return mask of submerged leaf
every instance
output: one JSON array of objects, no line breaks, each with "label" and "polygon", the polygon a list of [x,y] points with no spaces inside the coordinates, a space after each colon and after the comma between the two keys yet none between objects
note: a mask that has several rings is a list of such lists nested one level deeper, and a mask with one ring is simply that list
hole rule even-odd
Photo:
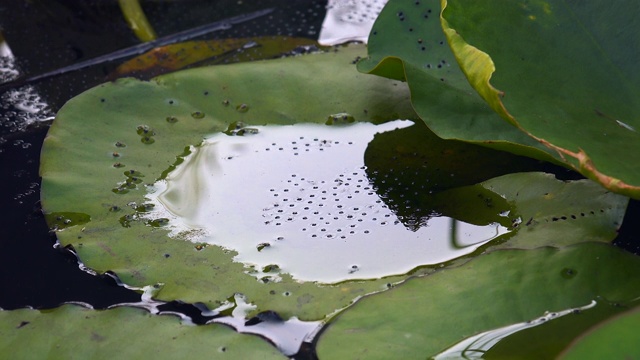
[{"label": "submerged leaf", "polygon": [[[531,331],[534,327],[563,320],[563,326],[547,326],[544,333],[535,335],[543,340],[532,343],[530,337],[507,355],[511,358],[528,358],[553,357],[586,328],[624,309],[617,305],[636,299],[640,293],[640,261],[637,257],[605,244],[586,243],[560,249],[514,250],[497,251],[478,257],[459,267],[446,269],[429,276],[411,279],[394,289],[362,299],[337,317],[320,336],[317,346],[319,358],[343,359],[360,357],[386,359],[402,354],[405,359],[419,359],[430,358],[441,353],[442,358],[464,358],[480,355],[519,331]],[[591,315],[594,304],[598,309]]]},{"label": "submerged leaf", "polygon": [[298,38],[275,36],[260,37],[237,39],[227,39],[200,41],[191,41],[163,46],[136,57],[120,65],[109,77],[113,79],[127,76],[131,76],[141,79],[149,79],[155,76],[196,65],[218,64],[267,59],[284,56],[297,49],[303,49],[307,47],[317,49],[319,46],[316,41],[304,38]]},{"label": "submerged leaf", "polygon": [[174,317],[152,315],[144,310],[127,307],[120,307],[108,310],[93,310],[74,305],[64,305],[59,308],[51,310],[39,310],[24,309],[8,311],[0,311],[0,352],[17,359],[36,358],[80,358],[89,359],[138,358],[171,359],[182,358],[187,354],[194,359],[240,358],[249,359],[281,359],[285,358],[277,349],[258,337],[239,334],[226,326],[217,324],[198,326],[178,320]]}]

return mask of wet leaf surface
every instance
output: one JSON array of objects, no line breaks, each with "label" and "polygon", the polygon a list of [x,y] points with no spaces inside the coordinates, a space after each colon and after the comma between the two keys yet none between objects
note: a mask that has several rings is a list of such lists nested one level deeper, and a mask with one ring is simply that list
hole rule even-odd
[{"label": "wet leaf surface", "polygon": [[640,351],[637,345],[637,335],[636,330],[640,324],[640,314],[637,307],[596,326],[574,342],[566,351],[561,354],[560,359],[567,359],[606,358],[632,359],[640,356]]},{"label": "wet leaf surface", "polygon": [[[590,317],[587,323],[594,324],[617,312],[611,305],[625,303],[637,298],[640,261],[636,257],[605,244],[586,243],[560,249],[514,250],[497,251],[477,257],[462,266],[446,269],[424,277],[411,279],[394,289],[362,299],[351,308],[338,316],[320,336],[317,346],[320,358],[354,358],[361,357],[386,359],[400,354],[407,359],[431,357],[451,348],[441,356],[457,358],[482,354],[506,336],[528,328],[565,319],[562,327],[547,327],[542,341],[536,343],[546,357],[556,354],[586,327],[583,314],[589,314],[593,301],[607,308]],[[528,353],[525,346],[508,353],[511,358],[538,358],[540,349]],[[452,346],[465,339],[493,329],[483,338],[457,349]]]},{"label": "wet leaf surface", "polygon": [[[334,310],[348,305],[356,297],[380,290],[405,278],[401,276],[368,281],[351,281],[328,286],[294,281],[285,272],[280,282],[263,283],[247,273],[252,271],[232,259],[236,254],[231,249],[169,238],[162,217],[147,223],[142,216],[150,209],[146,204],[147,185],[165,176],[189,155],[189,145],[198,145],[206,135],[229,129],[230,124],[291,124],[301,122],[324,122],[331,114],[350,113],[358,121],[382,122],[393,119],[415,117],[407,100],[407,91],[400,83],[358,74],[350,61],[364,50],[360,47],[349,47],[336,52],[260,63],[198,69],[176,73],[145,82],[129,79],[99,86],[72,100],[61,111],[45,142],[42,163],[43,188],[42,203],[46,212],[73,212],[90,215],[91,221],[81,226],[69,227],[57,233],[63,244],[73,244],[82,260],[98,272],[113,270],[126,283],[136,286],[163,283],[164,287],[158,295],[159,299],[207,303],[212,309],[239,291],[258,306],[255,311],[274,310],[286,319],[294,315],[307,320],[320,319]],[[594,214],[593,228],[585,232],[595,240],[608,241],[615,235],[626,201],[623,197],[597,195],[600,190],[582,182],[566,184],[565,193],[577,187],[585,200],[570,204],[538,196],[540,191],[552,192],[558,181],[549,175],[518,175],[493,185],[490,190],[505,198],[496,197],[493,209],[485,196],[476,203],[487,211],[477,218],[466,216],[480,223],[504,222],[513,229],[519,220],[518,211],[528,215],[526,202],[519,210],[519,200],[543,201],[551,210],[536,210],[535,216],[541,220],[553,217],[558,211],[569,216],[579,211],[606,209],[605,213]],[[446,209],[448,200],[458,198],[464,204],[466,196],[486,193],[489,188],[441,194],[439,202]],[[584,235],[569,226],[561,231],[563,244],[584,241]],[[536,247],[554,243],[559,239],[540,236],[517,246]],[[561,222],[550,222],[549,229],[562,228]],[[281,82],[279,87],[273,88],[274,75]],[[519,186],[526,190],[512,191],[511,186]],[[243,104],[247,105],[248,111],[237,111]],[[430,266],[417,272],[430,272]],[[307,89],[302,98],[300,88]]]},{"label": "wet leaf surface", "polygon": [[369,38],[368,56],[358,63],[358,71],[394,79],[406,80],[411,90],[411,99],[416,111],[433,132],[442,138],[463,140],[500,150],[508,150],[517,154],[550,161],[555,161],[549,154],[549,150],[500,118],[471,87],[457,64],[454,54],[449,47],[439,19],[440,2],[436,0],[419,1],[400,0],[388,2],[376,21]]},{"label": "wet leaf surface", "polygon": [[[161,282],[166,284],[158,296],[168,300],[201,301],[213,307],[240,290],[262,310],[276,310],[286,318],[294,314],[304,319],[319,319],[336,308],[347,305],[354,297],[382,288],[388,281],[353,283],[321,288],[314,284],[291,282],[285,275],[282,282],[265,284],[246,274],[243,265],[232,261],[233,252],[213,246],[205,246],[168,238],[166,229],[150,227],[138,220],[140,214],[133,208],[145,203],[145,184],[151,184],[181,162],[188,145],[198,145],[206,135],[227,129],[231,123],[240,121],[246,124],[291,124],[299,122],[325,122],[329,115],[344,112],[352,113],[360,121],[380,122],[391,119],[415,117],[407,100],[407,91],[401,84],[357,74],[351,62],[363,48],[342,48],[338,52],[255,64],[235,65],[176,73],[147,82],[128,79],[100,86],[69,102],[61,111],[45,143],[45,155],[42,161],[43,189],[43,205],[46,212],[72,208],[90,215],[92,220],[83,227],[72,227],[58,233],[61,243],[74,245],[81,259],[99,272],[113,270],[127,283],[140,285]],[[325,295],[337,302],[320,301]],[[244,103],[248,111],[237,111]],[[300,89],[307,89],[302,99]],[[272,87],[274,79],[280,86]],[[75,205],[68,199],[78,199]]]},{"label": "wet leaf surface", "polygon": [[126,358],[145,358],[151,356],[160,359],[172,359],[184,357],[188,353],[190,358],[200,359],[239,358],[281,359],[285,358],[277,349],[258,337],[239,334],[224,325],[214,324],[196,326],[172,316],[158,316],[150,314],[145,310],[128,307],[122,307],[106,310],[93,310],[74,305],[65,305],[53,310],[41,310],[23,309],[11,311],[0,311],[0,350],[6,354],[11,353],[13,358],[84,358],[101,359]]},{"label": "wet leaf surface", "polygon": [[[637,107],[632,99],[638,92],[633,59],[640,50],[632,32],[635,13],[622,6],[611,7],[603,3],[591,3],[587,6],[557,2],[521,5],[513,2],[497,2],[487,7],[466,1],[446,2],[441,25],[439,1],[391,1],[381,13],[370,35],[369,56],[358,65],[360,71],[396,79],[407,79],[416,111],[432,130],[441,137],[459,139],[552,162],[563,163],[615,192],[637,198],[637,170],[634,166],[634,146],[639,143],[636,129]],[[624,27],[598,25],[624,22]],[[498,13],[496,25],[491,19]]]},{"label": "wet leaf surface", "polygon": [[637,101],[640,79],[635,60],[640,53],[640,46],[635,32],[638,22],[637,8],[620,4],[612,7],[607,1],[594,1],[587,3],[568,3],[561,1],[537,2],[524,4],[508,1],[497,1],[485,6],[472,1],[457,0],[443,2],[443,24],[449,43],[470,83],[495,111],[507,121],[549,148],[555,157],[611,190],[636,198],[640,197],[640,172],[636,166],[640,137],[636,130],[639,126],[640,108]]}]

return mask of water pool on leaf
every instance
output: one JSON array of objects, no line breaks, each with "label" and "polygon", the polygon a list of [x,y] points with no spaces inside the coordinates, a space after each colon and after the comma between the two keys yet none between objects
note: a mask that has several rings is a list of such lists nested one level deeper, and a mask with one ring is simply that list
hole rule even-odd
[{"label": "water pool on leaf", "polygon": [[[236,136],[220,133],[210,136],[163,180],[157,181],[147,198],[158,206],[146,216],[153,218],[170,218],[171,235],[232,249],[239,254],[233,259],[250,267],[249,272],[259,278],[274,273],[257,270],[277,267],[279,272],[289,273],[297,280],[333,283],[345,280],[375,278],[406,273],[419,266],[441,263],[470,253],[489,241],[510,231],[498,222],[473,224],[443,216],[430,208],[429,197],[424,194],[400,193],[392,198],[388,188],[381,189],[370,179],[365,162],[365,150],[376,134],[408,127],[414,123],[405,119],[378,125],[359,123],[342,126],[299,124],[288,126],[253,126],[260,131],[250,136]],[[422,217],[405,216],[397,206],[429,215]],[[506,217],[505,207],[495,206],[496,217]]]}]

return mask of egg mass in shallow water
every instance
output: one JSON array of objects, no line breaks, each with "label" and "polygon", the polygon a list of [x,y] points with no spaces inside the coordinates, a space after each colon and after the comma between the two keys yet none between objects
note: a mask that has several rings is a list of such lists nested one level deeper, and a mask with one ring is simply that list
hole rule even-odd
[{"label": "egg mass in shallow water", "polygon": [[[260,130],[250,137],[234,136],[223,133],[212,135],[163,180],[156,182],[148,200],[158,205],[147,215],[156,218],[168,218],[172,236],[224,247],[238,252],[235,260],[259,270],[277,263],[277,271],[290,274],[297,280],[331,283],[352,279],[376,278],[408,272],[417,266],[440,263],[470,253],[483,244],[507,232],[506,228],[497,224],[482,226],[465,223],[451,218],[435,216],[420,224],[406,222],[368,177],[364,160],[365,149],[376,134],[410,126],[414,122],[398,120],[383,124],[357,123],[339,127],[313,124],[300,124],[289,126],[253,126]],[[271,244],[268,248],[257,250],[263,242]],[[265,276],[264,272],[250,270],[258,277]],[[452,236],[457,239],[456,245],[451,243]],[[353,264],[358,264],[357,271],[353,271]],[[197,233],[190,238],[184,234]]]}]

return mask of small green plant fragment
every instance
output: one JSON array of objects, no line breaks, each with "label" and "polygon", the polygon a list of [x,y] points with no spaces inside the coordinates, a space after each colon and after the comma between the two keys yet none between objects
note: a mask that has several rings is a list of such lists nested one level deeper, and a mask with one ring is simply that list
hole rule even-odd
[{"label": "small green plant fragment", "polygon": [[[91,310],[75,305],[64,305],[56,309],[43,311],[24,309],[9,311],[0,311],[0,352],[7,354],[16,359],[41,358],[69,359],[73,358],[96,359],[110,359],[117,358],[138,359],[152,357],[156,359],[173,359],[180,358],[187,354],[193,359],[218,358],[214,350],[224,348],[224,352],[221,356],[238,359],[281,359],[285,358],[277,349],[259,337],[240,334],[225,326],[217,324],[197,326],[181,321],[175,317],[152,315],[144,310],[128,307],[119,307],[107,310]],[[143,328],[144,336],[140,336]]]},{"label": "small green plant fragment", "polygon": [[270,264],[272,265],[268,265],[264,267],[263,266],[262,272],[267,273],[274,272],[278,272],[280,271],[280,267],[279,266],[275,264]]},{"label": "small green plant fragment", "polygon": [[169,219],[165,218],[157,218],[159,219],[155,219],[147,221],[146,224],[152,227],[160,227],[165,226],[169,223]]},{"label": "small green plant fragment", "polygon": [[131,169],[124,172],[124,175],[129,178],[137,178],[144,177],[144,175],[142,172],[132,169]]},{"label": "small green plant fragment", "polygon": [[131,227],[131,224],[132,222],[137,220],[136,216],[135,215],[127,214],[119,218],[119,220],[118,220],[121,226],[127,228]]},{"label": "small green plant fragment", "polygon": [[333,114],[328,116],[327,121],[324,123],[327,125],[336,125],[353,123],[356,121],[353,115],[352,115],[348,113],[336,113],[338,114]]},{"label": "small green plant fragment", "polygon": [[149,22],[140,4],[139,0],[117,0],[123,15],[129,26],[134,32],[138,39],[144,42],[155,40],[157,36],[152,26]]},{"label": "small green plant fragment", "polygon": [[155,205],[150,203],[145,203],[135,207],[136,212],[142,212],[142,213],[151,211],[152,210],[155,208]]},{"label": "small green plant fragment", "polygon": [[270,247],[272,245],[269,243],[260,243],[259,245],[258,243],[257,249],[259,252],[265,249],[266,248]]},{"label": "small green plant fragment", "polygon": [[227,129],[224,133],[228,135],[235,136],[254,135],[259,133],[259,129],[252,127],[247,127],[245,123],[240,121],[237,121],[230,124]]}]

